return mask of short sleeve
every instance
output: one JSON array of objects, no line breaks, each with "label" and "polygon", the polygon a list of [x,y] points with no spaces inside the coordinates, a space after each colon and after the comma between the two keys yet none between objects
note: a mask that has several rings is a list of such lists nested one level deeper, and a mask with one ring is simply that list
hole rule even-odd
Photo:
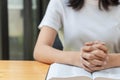
[{"label": "short sleeve", "polygon": [[38,27],[40,30],[43,26],[47,26],[52,28],[56,30],[57,32],[61,27],[62,22],[61,24],[62,21],[61,20],[61,15],[62,17],[61,13],[62,13],[61,10],[62,12],[60,4],[60,0],[50,0],[50,1],[47,8],[45,15],[44,15],[43,19]]}]

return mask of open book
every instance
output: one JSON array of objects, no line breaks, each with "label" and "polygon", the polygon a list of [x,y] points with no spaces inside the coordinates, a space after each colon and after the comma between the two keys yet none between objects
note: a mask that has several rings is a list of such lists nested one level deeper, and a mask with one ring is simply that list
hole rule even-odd
[{"label": "open book", "polygon": [[46,80],[120,80],[120,67],[116,68],[112,68],[99,71],[94,72],[92,73],[88,72],[85,70],[81,68],[73,66],[56,63],[53,63],[50,67],[48,73],[46,77]]}]

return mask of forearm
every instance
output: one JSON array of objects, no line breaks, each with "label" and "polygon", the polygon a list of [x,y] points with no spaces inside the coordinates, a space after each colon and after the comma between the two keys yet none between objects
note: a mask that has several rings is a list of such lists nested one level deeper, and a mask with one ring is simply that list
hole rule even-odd
[{"label": "forearm", "polygon": [[81,62],[80,61],[80,52],[78,51],[79,52],[75,51],[64,51],[58,50],[54,48],[50,47],[52,46],[43,45],[38,47],[40,48],[35,50],[34,51],[34,58],[38,61],[50,64],[55,62],[60,63],[73,65],[78,66],[80,66]]},{"label": "forearm", "polygon": [[115,67],[120,67],[120,54],[118,53],[119,54],[113,53],[112,54],[108,54],[109,57],[108,62],[108,64],[104,67],[108,68]]}]

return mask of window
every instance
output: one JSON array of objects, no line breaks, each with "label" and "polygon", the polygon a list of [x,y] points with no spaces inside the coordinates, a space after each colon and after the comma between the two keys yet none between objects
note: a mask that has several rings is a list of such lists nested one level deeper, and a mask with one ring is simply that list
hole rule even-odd
[{"label": "window", "polygon": [[[1,38],[1,26],[0,29],[0,60],[1,58],[2,54],[2,50],[1,47],[2,49]],[[1,25],[1,20],[0,23]],[[1,14],[0,13],[0,15],[1,15]]]},{"label": "window", "polygon": [[8,0],[8,14],[9,18],[8,16],[9,21],[8,19],[9,25],[8,23],[9,29],[9,45],[10,55],[10,59],[23,59],[23,17],[22,13],[23,9],[23,0]]},{"label": "window", "polygon": [[[0,0],[0,59],[4,59],[19,60],[33,60],[33,51],[34,47],[37,37],[39,31],[38,28],[37,28],[40,22],[43,17],[45,10],[49,1],[50,0]],[[55,44],[59,43],[58,42],[57,37]],[[56,45],[53,46],[56,47]]]}]

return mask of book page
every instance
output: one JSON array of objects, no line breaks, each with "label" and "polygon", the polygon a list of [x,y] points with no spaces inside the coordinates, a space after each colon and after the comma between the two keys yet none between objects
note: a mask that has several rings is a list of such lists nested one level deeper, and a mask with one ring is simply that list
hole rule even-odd
[{"label": "book page", "polygon": [[[101,80],[102,79],[103,80],[120,80],[120,67],[116,68],[111,68],[99,71],[94,72],[93,75],[93,79],[97,80]],[[95,79],[95,78],[96,78],[97,79]],[[100,78],[101,78],[101,79],[100,79]]]},{"label": "book page", "polygon": [[[56,63],[55,63],[51,65],[48,72],[47,79],[48,80],[78,80],[79,79],[80,80],[79,76],[80,77],[81,77],[88,76],[83,79],[85,80],[92,80],[89,78],[92,78],[91,73],[88,72],[81,68],[73,66],[67,65]],[[81,80],[83,80],[82,78]]]}]

